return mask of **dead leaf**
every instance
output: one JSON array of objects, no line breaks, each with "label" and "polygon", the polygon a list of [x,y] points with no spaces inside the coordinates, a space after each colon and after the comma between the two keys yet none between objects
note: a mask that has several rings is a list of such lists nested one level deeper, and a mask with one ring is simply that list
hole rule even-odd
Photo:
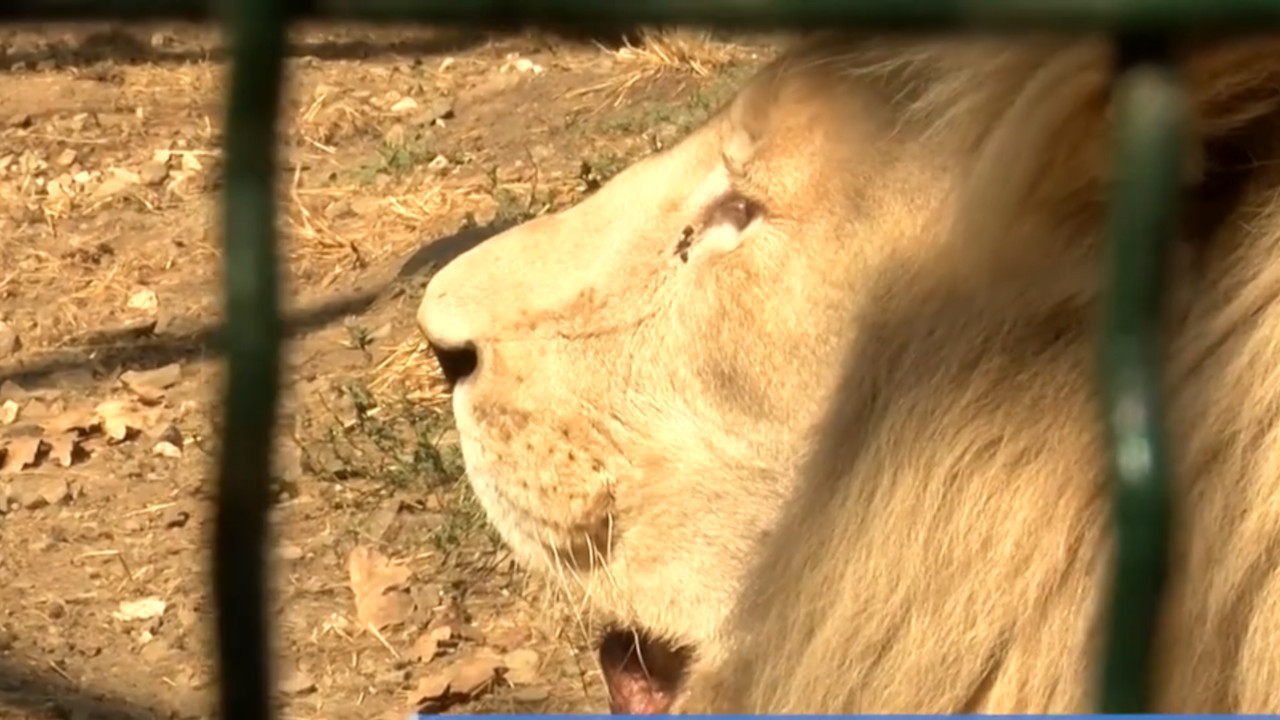
[{"label": "dead leaf", "polygon": [[498,656],[484,652],[478,652],[455,664],[453,677],[450,683],[450,691],[469,697],[473,697],[489,687],[499,671],[503,667],[502,661]]},{"label": "dead leaf", "polygon": [[69,434],[60,434],[46,437],[45,441],[49,444],[49,457],[54,460],[62,467],[69,467],[74,463],[78,448],[77,438]]},{"label": "dead leaf", "polygon": [[501,658],[490,652],[480,651],[447,666],[432,671],[421,677],[411,697],[412,702],[419,711],[438,711],[457,703],[474,698],[491,688],[502,665]]},{"label": "dead leaf", "polygon": [[11,482],[7,493],[10,499],[27,509],[34,510],[53,505],[59,505],[70,499],[72,489],[65,479],[54,475],[37,475],[21,476]]},{"label": "dead leaf", "polygon": [[8,441],[5,450],[4,463],[0,467],[0,472],[11,473],[20,471],[29,466],[36,464],[40,451],[44,444],[42,439],[38,437],[17,437]]},{"label": "dead leaf", "polygon": [[163,397],[165,391],[181,380],[182,376],[181,365],[176,362],[153,370],[138,371],[133,370],[122,373],[120,377],[121,383],[144,400],[157,401]]},{"label": "dead leaf", "polygon": [[422,663],[426,663],[431,661],[435,657],[439,650],[439,640],[435,633],[427,632],[421,635],[414,643],[411,654],[412,659]]},{"label": "dead leaf", "polygon": [[130,426],[122,401],[107,401],[100,404],[96,409],[103,430],[109,438],[117,442],[125,440],[129,436]]},{"label": "dead leaf", "polygon": [[86,435],[100,428],[100,420],[95,412],[87,408],[77,408],[65,411],[59,414],[40,421],[40,425],[49,433],[56,434],[73,432],[82,435]]},{"label": "dead leaf", "polygon": [[99,404],[95,411],[103,431],[112,441],[119,442],[132,438],[140,431],[154,423],[160,411],[158,408],[149,410],[130,400],[110,400]]},{"label": "dead leaf", "polygon": [[445,673],[434,673],[420,679],[411,695],[411,704],[418,709],[425,709],[443,706],[449,690],[450,676]]},{"label": "dead leaf", "polygon": [[366,546],[358,546],[351,551],[348,560],[350,585],[353,592],[357,616],[360,622],[376,631],[404,621],[413,609],[412,597],[403,587],[411,575],[411,570],[405,566],[392,564],[385,556]]}]

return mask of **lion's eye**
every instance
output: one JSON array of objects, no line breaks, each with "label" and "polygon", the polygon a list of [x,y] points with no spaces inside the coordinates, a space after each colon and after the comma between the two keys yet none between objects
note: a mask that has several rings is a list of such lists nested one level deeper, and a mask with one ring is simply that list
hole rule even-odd
[{"label": "lion's eye", "polygon": [[685,227],[675,247],[674,254],[684,262],[688,261],[691,248],[696,244],[702,248],[723,252],[734,248],[741,242],[744,232],[762,213],[761,206],[738,192],[730,192],[720,197],[717,201],[706,206],[695,223]]},{"label": "lion's eye", "polygon": [[755,203],[741,194],[731,193],[716,203],[707,217],[707,226],[726,225],[740,231],[746,228],[760,213],[760,207]]}]

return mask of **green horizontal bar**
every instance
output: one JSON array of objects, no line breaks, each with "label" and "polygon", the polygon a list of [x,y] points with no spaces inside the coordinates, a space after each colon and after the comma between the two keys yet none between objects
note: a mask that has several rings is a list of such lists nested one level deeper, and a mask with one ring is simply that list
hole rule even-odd
[{"label": "green horizontal bar", "polygon": [[[505,27],[535,24],[574,26],[628,26],[673,22],[747,29],[774,28],[828,28],[837,23],[881,28],[956,29],[967,27],[999,29],[1136,30],[1151,32],[1261,29],[1280,25],[1280,0],[628,0],[617,2],[606,0],[288,0],[286,12],[293,18],[334,18]],[[33,20],[178,18],[198,20],[209,16],[216,3],[197,0],[3,0],[0,4],[0,21]]]}]

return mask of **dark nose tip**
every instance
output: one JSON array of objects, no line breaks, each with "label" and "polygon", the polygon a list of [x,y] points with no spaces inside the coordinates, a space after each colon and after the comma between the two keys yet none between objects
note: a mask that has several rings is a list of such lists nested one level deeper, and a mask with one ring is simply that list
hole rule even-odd
[{"label": "dark nose tip", "polygon": [[430,349],[435,356],[445,378],[451,388],[475,372],[478,365],[478,354],[475,345],[469,342],[457,347],[446,347],[434,342],[428,342]]}]

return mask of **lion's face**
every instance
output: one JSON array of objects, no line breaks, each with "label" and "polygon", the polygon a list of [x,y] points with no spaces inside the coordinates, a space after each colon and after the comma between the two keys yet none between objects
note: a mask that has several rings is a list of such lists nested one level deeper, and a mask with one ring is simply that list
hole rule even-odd
[{"label": "lion's face", "polygon": [[566,590],[589,598],[593,607],[657,640],[715,655],[718,626],[730,608],[754,550],[773,524],[824,411],[865,296],[857,280],[899,252],[914,250],[944,196],[940,163],[895,131],[885,99],[869,88],[824,94],[804,72],[772,74],[765,71],[723,111],[677,146],[635,164],[571,210],[536,219],[495,237],[447,265],[429,284],[417,318],[454,385],[453,406],[470,481],[494,525],[524,563],[557,575]]}]

